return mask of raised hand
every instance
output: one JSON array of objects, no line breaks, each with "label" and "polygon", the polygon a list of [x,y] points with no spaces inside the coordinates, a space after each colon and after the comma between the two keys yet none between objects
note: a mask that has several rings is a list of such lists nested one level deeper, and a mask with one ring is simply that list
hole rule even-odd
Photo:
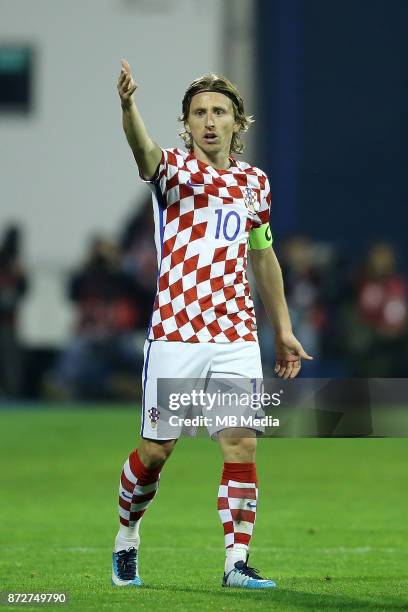
[{"label": "raised hand", "polygon": [[121,70],[118,81],[117,86],[118,91],[121,101],[122,108],[128,108],[131,104],[131,98],[133,94],[137,88],[137,85],[134,80],[131,73],[131,68],[128,62],[124,58],[121,62]]}]

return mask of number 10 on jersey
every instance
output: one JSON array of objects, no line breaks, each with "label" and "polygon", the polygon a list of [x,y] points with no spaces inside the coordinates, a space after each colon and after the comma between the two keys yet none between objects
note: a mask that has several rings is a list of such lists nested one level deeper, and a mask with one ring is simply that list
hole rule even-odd
[{"label": "number 10 on jersey", "polygon": [[223,209],[217,209],[214,213],[218,216],[215,237],[217,239],[219,239],[221,231],[222,230],[223,235],[226,240],[230,241],[234,240],[237,236],[240,230],[240,223],[241,223],[239,214],[235,211],[228,211],[224,216],[225,210]]}]

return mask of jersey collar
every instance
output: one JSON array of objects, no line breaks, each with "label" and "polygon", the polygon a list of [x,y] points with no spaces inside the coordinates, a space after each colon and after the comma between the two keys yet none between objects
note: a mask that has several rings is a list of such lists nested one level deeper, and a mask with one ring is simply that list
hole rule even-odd
[{"label": "jersey collar", "polygon": [[238,168],[237,160],[233,157],[229,155],[230,167],[227,169],[222,169],[216,168],[199,160],[191,151],[186,158],[186,162],[194,160],[196,161],[201,169],[206,169],[208,168],[216,172],[220,175],[223,174],[227,174],[233,172],[234,168]]}]

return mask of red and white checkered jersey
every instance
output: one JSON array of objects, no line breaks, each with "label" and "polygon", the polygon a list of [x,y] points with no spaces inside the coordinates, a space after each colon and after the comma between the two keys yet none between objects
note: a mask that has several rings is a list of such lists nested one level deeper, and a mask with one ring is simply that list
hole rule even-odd
[{"label": "red and white checkered jersey", "polygon": [[246,273],[249,230],[269,222],[271,196],[268,179],[263,171],[244,162],[230,158],[231,166],[228,170],[216,169],[198,160],[194,155],[176,148],[163,150],[160,164],[155,177],[149,183],[152,189],[155,225],[155,237],[158,259],[158,273],[157,292],[147,339],[190,342],[232,342],[257,340],[255,314]]}]

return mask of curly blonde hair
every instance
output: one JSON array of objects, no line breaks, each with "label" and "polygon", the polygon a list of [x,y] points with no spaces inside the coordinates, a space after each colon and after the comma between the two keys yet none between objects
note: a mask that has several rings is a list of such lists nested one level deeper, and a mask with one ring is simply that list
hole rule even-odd
[{"label": "curly blonde hair", "polygon": [[[230,147],[230,153],[242,153],[244,146],[240,138],[240,134],[246,132],[254,121],[253,117],[245,114],[244,103],[241,95],[237,87],[224,76],[213,73],[209,73],[198,78],[189,85],[184,95],[182,103],[182,114],[178,119],[185,126],[187,122],[189,114],[192,97],[200,92],[211,91],[221,93],[229,97],[232,102],[235,120],[239,127],[239,131],[233,134]],[[193,151],[193,140],[191,134],[184,130],[179,133],[189,151]]]}]

